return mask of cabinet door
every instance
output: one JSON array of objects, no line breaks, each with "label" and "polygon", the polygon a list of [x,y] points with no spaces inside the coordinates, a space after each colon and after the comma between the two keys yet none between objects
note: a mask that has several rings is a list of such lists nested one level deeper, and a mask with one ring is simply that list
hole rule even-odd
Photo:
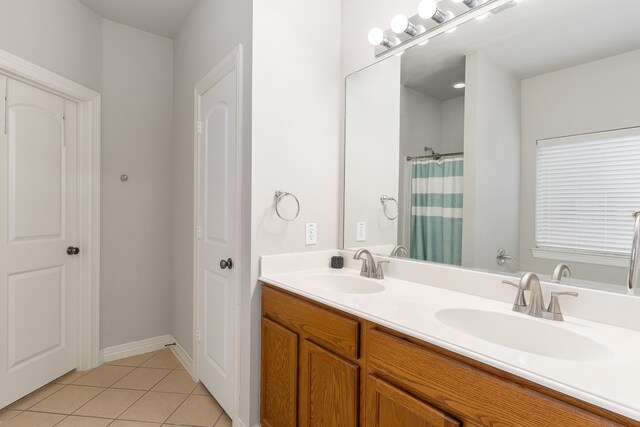
[{"label": "cabinet door", "polygon": [[303,340],[301,349],[300,377],[300,427],[354,427],[358,426],[359,378],[359,367],[307,340]]},{"label": "cabinet door", "polygon": [[293,332],[263,317],[262,324],[261,398],[261,425],[267,427],[296,427],[297,409],[298,336]]},{"label": "cabinet door", "polygon": [[373,376],[369,376],[367,387],[367,425],[374,427],[453,427],[461,425],[458,421],[441,411],[397,388]]}]

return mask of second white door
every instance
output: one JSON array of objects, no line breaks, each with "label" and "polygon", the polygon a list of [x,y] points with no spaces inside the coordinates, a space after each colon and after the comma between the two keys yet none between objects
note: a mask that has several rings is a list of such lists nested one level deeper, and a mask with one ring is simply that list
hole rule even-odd
[{"label": "second white door", "polygon": [[236,227],[237,218],[236,169],[238,139],[237,124],[237,80],[235,72],[230,72],[199,97],[198,189],[198,268],[197,272],[198,300],[197,362],[199,378],[230,416],[235,416],[236,346],[235,328],[236,310],[236,295],[238,275],[236,265],[237,234]]}]

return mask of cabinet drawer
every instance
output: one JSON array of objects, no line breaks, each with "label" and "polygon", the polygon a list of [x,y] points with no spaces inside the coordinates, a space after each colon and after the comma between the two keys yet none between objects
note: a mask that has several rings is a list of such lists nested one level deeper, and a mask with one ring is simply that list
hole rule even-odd
[{"label": "cabinet drawer", "polygon": [[368,365],[370,372],[378,375],[412,393],[421,396],[432,405],[466,422],[483,426],[506,425],[528,427],[536,427],[550,425],[584,427],[591,426],[618,425],[610,421],[534,391],[504,380],[497,376],[474,368],[461,362],[449,359],[437,353],[389,334],[376,330],[370,330],[368,337]]},{"label": "cabinet drawer", "polygon": [[359,342],[360,322],[340,315],[321,307],[284,293],[267,286],[262,286],[262,309],[264,315],[300,333],[306,334],[333,351],[355,359],[359,358]]},{"label": "cabinet drawer", "polygon": [[433,407],[422,401],[374,376],[369,376],[367,385],[369,397],[367,404],[367,425],[373,427],[460,427],[461,425],[458,421],[438,409]]}]

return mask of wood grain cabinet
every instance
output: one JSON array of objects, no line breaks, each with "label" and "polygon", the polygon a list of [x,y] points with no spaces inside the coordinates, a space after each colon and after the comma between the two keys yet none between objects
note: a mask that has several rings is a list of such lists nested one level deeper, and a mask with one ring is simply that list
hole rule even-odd
[{"label": "wood grain cabinet", "polygon": [[640,426],[635,421],[435,346],[273,287],[263,283],[262,290],[262,310],[261,424],[265,427],[357,427],[433,427],[488,426],[549,427]]}]

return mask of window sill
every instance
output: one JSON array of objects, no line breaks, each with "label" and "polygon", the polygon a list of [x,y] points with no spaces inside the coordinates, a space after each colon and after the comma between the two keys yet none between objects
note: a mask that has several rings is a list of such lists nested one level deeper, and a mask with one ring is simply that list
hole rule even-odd
[{"label": "window sill", "polygon": [[629,267],[629,258],[624,256],[587,254],[558,250],[535,248],[530,248],[534,258],[562,261],[569,261],[590,264],[618,267]]}]

